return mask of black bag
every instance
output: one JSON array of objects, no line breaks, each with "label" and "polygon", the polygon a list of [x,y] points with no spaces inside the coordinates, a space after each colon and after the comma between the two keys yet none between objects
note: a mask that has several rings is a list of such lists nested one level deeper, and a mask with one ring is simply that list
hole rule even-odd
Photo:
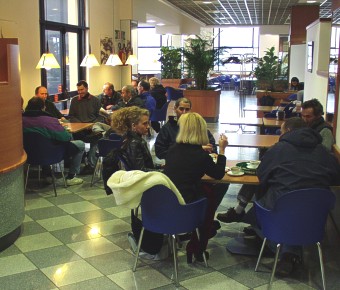
[{"label": "black bag", "polygon": [[[157,233],[152,232],[145,229],[144,231],[143,238],[141,245],[141,249],[145,252],[149,254],[154,255],[160,252],[161,249],[163,244],[163,234]],[[142,225],[142,221],[135,214],[134,210],[131,210],[131,226],[133,234],[137,242],[139,241],[141,231],[143,226]],[[138,215],[138,210],[137,208],[136,214]]]},{"label": "black bag", "polygon": [[[111,175],[117,171],[123,169],[128,170],[128,168],[126,168],[128,163],[125,150],[120,148],[113,148],[115,149],[111,150],[103,160],[102,172],[102,176],[105,190],[107,195],[113,194],[112,190],[107,186],[107,182]],[[122,162],[124,165],[123,167],[121,164]]]}]

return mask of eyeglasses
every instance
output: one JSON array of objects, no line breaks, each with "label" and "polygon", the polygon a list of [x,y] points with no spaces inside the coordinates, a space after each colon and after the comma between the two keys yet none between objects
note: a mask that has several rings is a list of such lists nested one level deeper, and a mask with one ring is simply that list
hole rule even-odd
[{"label": "eyeglasses", "polygon": [[178,106],[178,110],[182,111],[186,111],[187,112],[191,110],[191,108],[179,107]]}]

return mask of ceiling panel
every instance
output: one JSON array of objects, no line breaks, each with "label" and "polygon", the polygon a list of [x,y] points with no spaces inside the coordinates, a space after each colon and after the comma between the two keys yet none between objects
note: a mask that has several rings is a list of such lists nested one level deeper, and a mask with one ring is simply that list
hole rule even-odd
[{"label": "ceiling panel", "polygon": [[[292,6],[302,4],[307,5],[305,0],[221,0],[207,1],[185,0],[164,0],[162,1],[168,3],[182,11],[183,11],[206,25],[214,26],[227,25],[282,25],[290,23],[290,11]],[[320,18],[328,18],[332,17],[331,8],[331,4],[332,0],[318,0],[320,7]],[[333,16],[333,23],[340,24],[340,14],[338,13]],[[314,6],[319,4],[310,4]]]}]

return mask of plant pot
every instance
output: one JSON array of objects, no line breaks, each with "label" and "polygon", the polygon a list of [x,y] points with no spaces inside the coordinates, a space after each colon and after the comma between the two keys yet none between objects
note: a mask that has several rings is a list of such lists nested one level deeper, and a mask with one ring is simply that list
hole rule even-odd
[{"label": "plant pot", "polygon": [[266,80],[257,80],[256,83],[257,90],[264,90],[268,91],[266,90],[270,91],[271,89],[271,85],[270,81]]},{"label": "plant pot", "polygon": [[162,83],[163,87],[165,87],[170,86],[168,87],[178,88],[180,86],[181,80],[182,79],[162,79],[161,81],[161,85]]},{"label": "plant pot", "polygon": [[192,104],[192,111],[197,113],[201,115],[207,122],[218,122],[220,107],[220,98],[221,90],[219,89],[217,90],[184,90],[184,97],[190,100]]},{"label": "plant pot", "polygon": [[287,80],[274,80],[273,85],[273,91],[278,92],[282,92],[288,89],[288,84]]}]

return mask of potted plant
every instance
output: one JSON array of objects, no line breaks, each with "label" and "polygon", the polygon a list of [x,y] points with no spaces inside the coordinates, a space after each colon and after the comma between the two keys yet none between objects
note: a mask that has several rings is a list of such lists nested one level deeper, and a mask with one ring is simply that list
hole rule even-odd
[{"label": "potted plant", "polygon": [[188,38],[182,51],[184,58],[184,65],[189,77],[193,77],[195,82],[192,88],[184,91],[184,96],[190,99],[192,103],[193,110],[203,116],[208,121],[217,122],[219,114],[220,93],[220,89],[216,90],[209,89],[208,84],[208,74],[210,70],[212,70],[219,59],[219,54],[227,48],[225,47],[214,48],[214,39],[210,36],[201,36],[197,35],[194,37]]},{"label": "potted plant", "polygon": [[275,48],[271,47],[266,50],[265,56],[259,59],[257,67],[254,70],[254,74],[257,79],[257,88],[261,90],[267,90],[274,91],[283,90],[286,85],[287,80],[278,80],[279,75],[281,74],[280,69],[281,71],[281,66],[278,58],[275,54]]},{"label": "potted plant", "polygon": [[164,87],[166,86],[177,87],[180,85],[181,77],[181,67],[180,65],[182,60],[181,49],[181,48],[170,47],[166,46],[162,46],[160,50],[161,50],[161,56],[159,60],[157,60],[161,62],[161,73],[162,83]]}]

